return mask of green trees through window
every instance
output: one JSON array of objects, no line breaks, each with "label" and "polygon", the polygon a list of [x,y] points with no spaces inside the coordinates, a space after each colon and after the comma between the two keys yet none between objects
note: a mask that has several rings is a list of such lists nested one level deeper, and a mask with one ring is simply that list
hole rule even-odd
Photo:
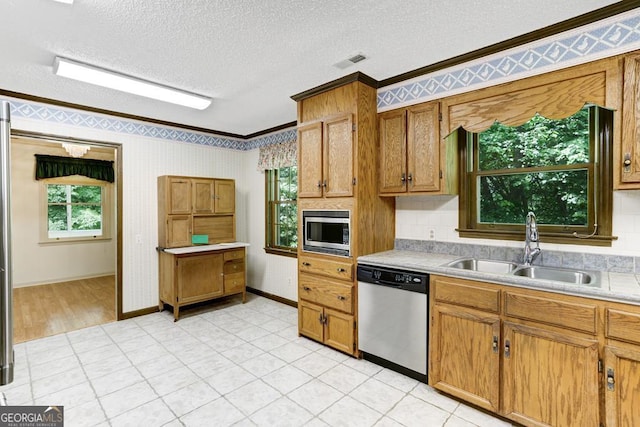
[{"label": "green trees through window", "polygon": [[537,115],[521,126],[511,127],[496,123],[490,128],[477,135],[477,168],[476,172],[479,197],[479,223],[521,224],[528,211],[534,211],[540,224],[588,226],[589,186],[594,171],[590,165],[593,161],[590,144],[590,111],[586,108],[565,119],[553,120]]},{"label": "green trees through window", "polygon": [[297,167],[293,166],[270,170],[265,171],[267,183],[267,203],[266,226],[266,247],[269,249],[282,250],[291,252],[295,252],[297,247]]},{"label": "green trees through window", "polygon": [[47,204],[48,238],[89,236],[102,236],[102,215],[103,195],[101,186],[49,184],[45,187],[47,191]]}]

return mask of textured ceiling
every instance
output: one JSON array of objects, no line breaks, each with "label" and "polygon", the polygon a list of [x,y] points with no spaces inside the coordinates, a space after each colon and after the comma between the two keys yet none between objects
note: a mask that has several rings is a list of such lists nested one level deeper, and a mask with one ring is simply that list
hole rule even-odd
[{"label": "textured ceiling", "polygon": [[[609,0],[401,0],[270,0],[77,0],[71,5],[45,0],[0,0],[0,89],[118,112],[242,135],[257,132],[296,120],[296,105],[290,96],[357,71],[382,80],[517,36],[617,2]],[[58,55],[213,97],[213,104],[202,112],[57,77],[52,72],[53,59]],[[332,65],[357,53],[363,53],[369,58],[344,70]]]}]

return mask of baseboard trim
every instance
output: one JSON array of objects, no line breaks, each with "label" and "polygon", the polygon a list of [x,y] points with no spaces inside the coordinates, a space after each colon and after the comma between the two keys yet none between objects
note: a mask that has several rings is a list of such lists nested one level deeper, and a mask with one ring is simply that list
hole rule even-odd
[{"label": "baseboard trim", "polygon": [[158,305],[150,307],[141,309],[128,312],[122,313],[122,317],[117,320],[124,320],[149,314],[155,313],[159,311],[159,309]]},{"label": "baseboard trim", "polygon": [[298,305],[297,301],[293,301],[261,290],[249,287],[247,287],[246,290],[251,293],[282,303],[290,306],[298,309]]}]

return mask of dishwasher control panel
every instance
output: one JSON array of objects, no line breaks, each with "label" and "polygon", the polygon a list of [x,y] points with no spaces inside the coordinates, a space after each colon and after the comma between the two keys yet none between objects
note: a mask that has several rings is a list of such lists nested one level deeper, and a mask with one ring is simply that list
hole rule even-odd
[{"label": "dishwasher control panel", "polygon": [[357,277],[358,281],[385,286],[395,287],[406,290],[423,293],[427,293],[427,287],[429,280],[429,275],[425,273],[410,272],[384,267],[376,267],[364,265],[358,265],[357,272]]}]

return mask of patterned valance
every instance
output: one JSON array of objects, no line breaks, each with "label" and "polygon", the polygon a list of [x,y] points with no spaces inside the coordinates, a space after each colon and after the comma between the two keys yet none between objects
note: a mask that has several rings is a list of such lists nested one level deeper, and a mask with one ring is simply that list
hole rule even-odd
[{"label": "patterned valance", "polygon": [[292,141],[264,146],[259,148],[259,156],[258,169],[261,173],[268,169],[275,169],[297,165],[297,141]]},{"label": "patterned valance", "polygon": [[111,183],[114,182],[115,175],[113,165],[113,161],[109,161],[92,159],[85,159],[45,155],[36,154],[36,174],[35,179],[37,180],[75,175],[80,175],[95,179],[106,181]]}]

